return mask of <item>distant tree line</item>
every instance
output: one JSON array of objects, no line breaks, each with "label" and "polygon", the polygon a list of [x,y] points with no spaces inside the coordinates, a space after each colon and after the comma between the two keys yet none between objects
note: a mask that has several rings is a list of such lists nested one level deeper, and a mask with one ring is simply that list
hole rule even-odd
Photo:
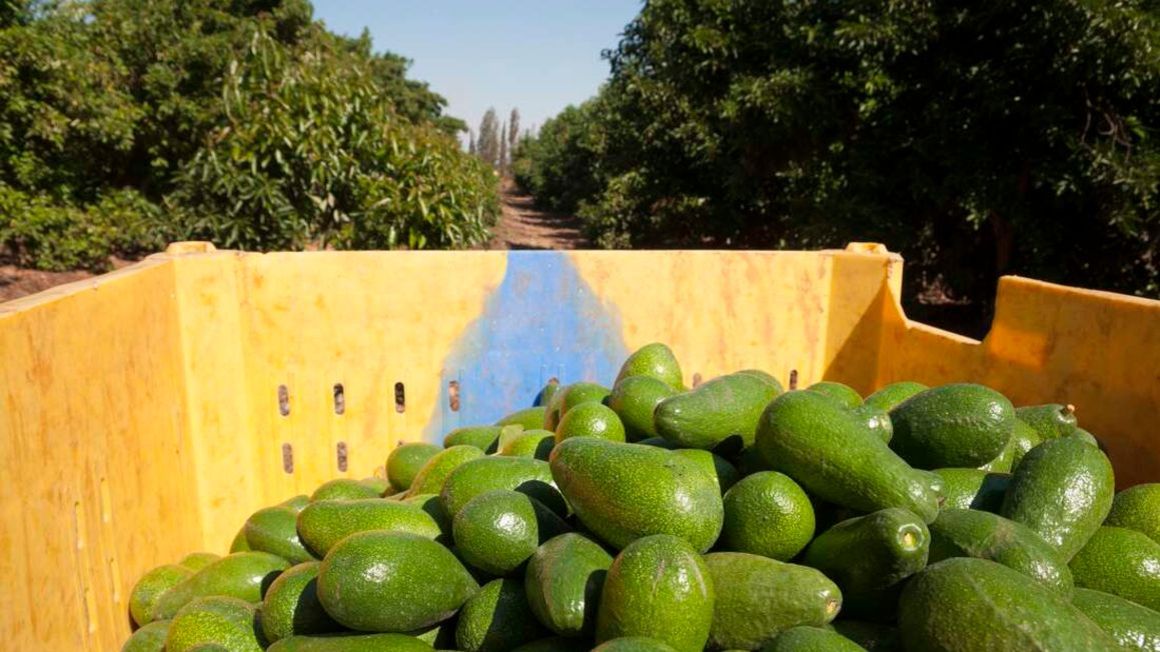
[{"label": "distant tree line", "polygon": [[332,33],[314,19],[311,3],[301,0],[0,0],[0,256],[46,269],[104,268],[111,254],[130,255],[157,249],[168,239],[210,239],[220,246],[250,249],[300,248],[309,244],[359,248],[467,246],[485,239],[499,209],[494,175],[454,141],[466,124],[443,113],[447,102],[424,83],[407,77],[408,61],[394,54],[374,52],[368,33],[354,39]]},{"label": "distant tree line", "polygon": [[509,174],[513,156],[517,148],[520,136],[520,114],[518,108],[513,108],[506,122],[500,123],[496,110],[490,107],[482,118],[478,131],[469,131],[469,152],[476,155],[495,170],[499,174],[505,176]]},{"label": "distant tree line", "polygon": [[650,0],[627,27],[619,44],[606,54],[612,75],[596,97],[553,118],[515,152],[514,176],[548,208],[578,212],[595,241],[607,247],[839,247],[853,240],[881,241],[908,258],[908,292],[936,284],[953,297],[991,298],[999,274],[1018,273],[1066,283],[1157,296],[1160,286],[1160,8],[1142,0],[1031,0],[1017,3],[841,2]]}]

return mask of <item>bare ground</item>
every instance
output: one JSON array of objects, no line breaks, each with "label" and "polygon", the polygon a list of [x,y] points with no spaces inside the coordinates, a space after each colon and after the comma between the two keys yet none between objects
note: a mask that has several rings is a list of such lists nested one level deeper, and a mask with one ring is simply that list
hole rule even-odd
[{"label": "bare ground", "polygon": [[519,191],[510,180],[505,180],[501,189],[502,215],[497,225],[492,230],[493,236],[486,249],[574,249],[585,248],[590,245],[581,231],[577,217],[537,210],[532,197]]},{"label": "bare ground", "polygon": [[[82,270],[77,270],[62,272],[50,272],[32,269],[23,268],[10,264],[0,264],[0,303],[42,291],[58,285],[74,282],[93,277],[94,273]],[[137,261],[114,258],[111,262],[113,268],[118,269]]]}]

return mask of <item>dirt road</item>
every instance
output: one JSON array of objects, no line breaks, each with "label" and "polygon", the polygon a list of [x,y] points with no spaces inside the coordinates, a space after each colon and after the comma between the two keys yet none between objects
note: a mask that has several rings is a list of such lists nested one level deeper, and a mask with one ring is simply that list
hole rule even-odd
[{"label": "dirt road", "polygon": [[580,230],[579,220],[573,216],[545,212],[536,209],[532,197],[519,191],[511,181],[505,181],[501,190],[502,214],[499,222],[493,229],[493,238],[484,248],[491,249],[579,249],[590,246]]}]

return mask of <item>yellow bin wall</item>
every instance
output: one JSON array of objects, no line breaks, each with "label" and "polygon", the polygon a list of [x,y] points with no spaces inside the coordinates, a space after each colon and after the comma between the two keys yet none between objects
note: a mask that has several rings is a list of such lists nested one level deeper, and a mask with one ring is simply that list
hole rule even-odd
[{"label": "yellow bin wall", "polygon": [[[0,625],[10,649],[114,650],[128,634],[127,593],[140,573],[197,549],[223,552],[249,512],[339,476],[362,477],[375,472],[399,441],[439,438],[447,429],[530,404],[530,390],[553,376],[566,383],[588,377],[609,383],[620,355],[652,340],[670,343],[686,371],[686,383],[743,367],[761,367],[787,381],[794,370],[800,387],[824,378],[846,382],[864,393],[896,380],[985,382],[1017,403],[1071,402],[1084,425],[1106,441],[1121,486],[1160,477],[1160,448],[1154,424],[1160,412],[1160,302],[1012,278],[1001,280],[993,329],[982,343],[906,320],[898,301],[903,261],[876,245],[853,245],[844,252],[337,252],[242,254],[186,242],[130,268],[0,306],[0,468],[6,481],[0,539]],[[345,411],[335,413],[334,385],[342,384]],[[287,388],[289,414],[280,411],[278,386]],[[394,402],[397,382],[406,389],[403,406]],[[339,447],[345,449],[346,472],[339,471]]]}]

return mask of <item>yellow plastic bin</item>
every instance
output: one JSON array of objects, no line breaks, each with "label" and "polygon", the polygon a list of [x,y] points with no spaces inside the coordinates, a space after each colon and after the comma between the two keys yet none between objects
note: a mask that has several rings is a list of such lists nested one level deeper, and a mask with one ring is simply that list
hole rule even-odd
[{"label": "yellow plastic bin", "polygon": [[609,382],[626,352],[653,340],[670,343],[691,382],[743,367],[760,367],[803,386],[824,378],[848,383],[864,393],[895,380],[982,382],[1006,393],[1015,403],[1070,402],[1084,425],[1105,441],[1121,486],[1160,477],[1160,302],[1009,277],[1000,281],[993,329],[982,343],[907,320],[898,303],[903,261],[879,245],[855,244],[840,252],[329,252],[254,254],[215,250],[204,243],[179,243],[133,267],[0,305],[0,463],[5,485],[0,543],[0,625],[8,650],[116,650],[129,632],[128,592],[142,572],[195,550],[224,551],[248,513],[337,476],[364,477],[379,470],[390,450],[403,440],[437,439],[453,426],[492,421],[506,410],[527,406],[542,382],[588,378]]}]

